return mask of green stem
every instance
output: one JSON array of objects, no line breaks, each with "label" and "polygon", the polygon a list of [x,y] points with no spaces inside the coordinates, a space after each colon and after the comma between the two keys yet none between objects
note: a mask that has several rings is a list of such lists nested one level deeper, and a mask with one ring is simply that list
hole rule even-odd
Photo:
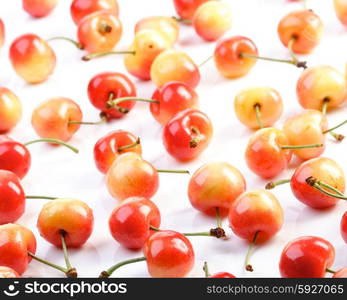
[{"label": "green stem", "polygon": [[[313,177],[308,177],[305,182],[322,193],[328,196],[339,199],[346,200],[347,200],[347,197],[344,195],[342,194],[341,196],[341,192],[337,193],[331,193],[322,188],[318,180]],[[332,190],[334,188],[325,184],[325,187]]]},{"label": "green stem", "polygon": [[202,67],[204,65],[214,57],[212,54],[211,56],[210,56],[201,63],[198,65],[198,68]]},{"label": "green stem", "polygon": [[337,272],[331,269],[327,268],[326,267],[326,272],[334,274]]},{"label": "green stem", "polygon": [[194,233],[181,233],[185,236],[212,236],[210,232],[196,232]]},{"label": "green stem", "polygon": [[146,259],[146,257],[138,257],[140,258],[136,258],[123,261],[116,264],[111,267],[105,271],[101,272],[101,273],[99,276],[99,278],[107,278],[113,274],[116,270],[125,265],[126,265],[138,262],[145,261]]},{"label": "green stem", "polygon": [[102,117],[100,120],[100,121],[95,122],[91,122],[77,121],[69,121],[68,124],[72,124],[85,125],[98,125],[106,123],[107,119],[106,117]]},{"label": "green stem", "polygon": [[249,262],[250,258],[253,253],[256,243],[257,238],[260,231],[257,231],[254,236],[252,242],[249,247],[247,253],[245,260],[245,269],[250,272],[253,272],[253,268],[251,264]]},{"label": "green stem", "polygon": [[73,152],[78,153],[79,151],[78,149],[68,144],[63,141],[57,139],[47,138],[42,138],[44,139],[39,139],[30,141],[24,144],[26,146],[36,143],[45,142],[47,143],[58,144],[66,147],[73,151]]},{"label": "green stem", "polygon": [[299,61],[297,57],[293,51],[293,44],[294,44],[296,40],[297,39],[293,37],[289,40],[288,45],[288,47],[289,53],[291,57],[294,64],[296,65],[300,62]]},{"label": "green stem", "polygon": [[328,107],[328,104],[330,100],[327,98],[326,97],[323,101],[322,106],[322,114],[325,115],[326,115]]},{"label": "green stem", "polygon": [[68,270],[65,268],[55,264],[43,259],[38,257],[32,253],[30,252],[28,252],[28,255],[33,259],[41,263],[49,266],[66,274]]},{"label": "green stem", "polygon": [[76,278],[77,276],[77,272],[75,268],[72,265],[70,261],[66,244],[65,240],[66,232],[63,230],[60,231],[62,247],[64,256],[64,258],[67,270],[67,276],[70,277]]},{"label": "green stem", "polygon": [[205,274],[206,279],[207,278],[211,276],[211,274],[210,274],[207,262],[204,262],[203,269],[203,270]]},{"label": "green stem", "polygon": [[113,106],[118,106],[119,103],[127,101],[133,101],[146,102],[151,103],[160,104],[160,102],[156,100],[143,98],[135,97],[121,97],[123,98],[118,98],[114,100],[110,101],[108,101],[108,105]]},{"label": "green stem", "polygon": [[172,173],[185,174],[189,174],[191,173],[187,170],[178,170],[162,169],[157,169],[156,168],[157,172],[162,173]]},{"label": "green stem", "polygon": [[318,180],[317,183],[321,186],[326,188],[332,191],[341,196],[345,196],[344,195],[341,191],[336,188],[335,188],[332,186],[322,181]]},{"label": "green stem", "polygon": [[120,153],[128,149],[134,148],[135,147],[140,144],[140,138],[136,138],[138,139],[133,143],[119,147],[117,150],[118,153]]},{"label": "green stem", "polygon": [[106,103],[106,108],[110,109],[113,108],[117,110],[121,113],[125,114],[129,112],[129,109],[127,108],[115,105],[114,101],[117,99],[114,99],[115,95],[113,92],[110,92],[109,94],[108,101]]},{"label": "green stem", "polygon": [[41,196],[40,196],[26,196],[26,199],[38,199],[53,200],[58,199],[58,197]]},{"label": "green stem", "polygon": [[188,19],[186,19],[179,17],[173,16],[172,18],[175,20],[180,23],[187,24],[192,24],[192,21]]},{"label": "green stem", "polygon": [[105,56],[117,54],[117,55],[130,54],[134,55],[137,53],[134,51],[106,51],[104,52],[97,52],[88,54],[82,57],[83,62],[84,61],[88,61],[97,58]]},{"label": "green stem", "polygon": [[341,127],[346,124],[347,124],[347,120],[344,121],[333,127],[324,131],[323,130],[323,134],[325,134],[332,131],[336,130],[336,129]]},{"label": "green stem", "polygon": [[256,59],[268,61],[284,63],[290,64],[295,66],[299,68],[306,68],[306,62],[299,62],[292,60],[281,59],[265,57],[261,56],[253,55],[245,53],[241,53],[240,56],[240,57],[244,57]]},{"label": "green stem", "polygon": [[323,147],[323,144],[310,144],[306,145],[286,145],[280,147],[283,149],[299,149],[314,148]]},{"label": "green stem", "polygon": [[266,184],[265,189],[272,189],[279,185],[290,183],[291,180],[289,179],[282,179],[284,180],[273,181]]},{"label": "green stem", "polygon": [[261,119],[260,104],[258,104],[258,103],[254,105],[255,113],[257,122],[260,129],[262,129],[264,127],[263,123]]},{"label": "green stem", "polygon": [[215,208],[216,214],[216,223],[218,228],[222,228],[222,219],[220,213],[220,208],[218,207]]},{"label": "green stem", "polygon": [[[225,236],[219,235],[217,234],[220,232],[216,232],[216,229],[212,229],[208,232],[203,232],[185,233],[181,233],[182,235],[187,236],[210,236],[219,238]],[[150,226],[150,230],[151,230],[158,232],[162,230],[151,225]]]},{"label": "green stem", "polygon": [[54,37],[47,40],[47,41],[62,40],[63,40],[67,41],[71,43],[76,47],[81,50],[85,49],[84,48],[82,44],[72,39],[66,37],[62,37],[61,36],[57,37]]}]

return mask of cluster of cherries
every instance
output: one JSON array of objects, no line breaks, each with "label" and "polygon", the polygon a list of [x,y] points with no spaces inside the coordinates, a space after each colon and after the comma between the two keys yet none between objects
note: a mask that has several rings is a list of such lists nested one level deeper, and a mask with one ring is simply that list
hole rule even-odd
[{"label": "cluster of cherries", "polygon": [[[250,138],[245,153],[247,165],[258,176],[268,179],[275,177],[285,170],[294,155],[303,160],[290,179],[269,182],[264,189],[246,190],[246,180],[238,169],[226,162],[205,163],[190,177],[187,194],[192,206],[204,214],[216,216],[217,226],[204,232],[183,233],[160,229],[161,214],[155,203],[150,200],[159,188],[159,172],[190,173],[185,170],[170,170],[158,169],[143,158],[140,138],[130,132],[119,130],[113,131],[98,140],[94,147],[94,158],[97,169],[105,175],[107,187],[112,197],[122,202],[109,215],[109,227],[112,237],[120,244],[129,249],[143,249],[143,256],[120,262],[99,273],[101,278],[110,277],[119,267],[132,263],[146,261],[149,274],[154,277],[184,277],[190,272],[194,264],[194,250],[188,236],[208,236],[226,240],[221,218],[227,217],[232,231],[250,244],[245,261],[245,270],[253,271],[250,259],[254,247],[266,242],[279,232],[284,222],[284,214],[281,204],[269,190],[280,184],[290,183],[294,196],[303,203],[315,209],[323,209],[334,206],[339,199],[346,200],[344,175],[340,166],[332,159],[321,157],[326,145],[326,134],[340,141],[345,137],[334,131],[347,121],[328,127],[327,114],[329,110],[338,108],[347,101],[346,77],[330,66],[316,66],[307,68],[306,63],[297,59],[296,54],[308,54],[318,45],[322,37],[323,22],[312,10],[304,9],[292,12],[283,17],[278,24],[278,36],[291,56],[290,60],[260,56],[254,41],[244,36],[222,37],[232,27],[230,6],[219,0],[173,0],[178,17],[158,16],[145,18],[136,23],[134,39],[127,51],[114,50],[123,33],[117,0],[73,0],[71,6],[71,16],[77,27],[77,40],[59,36],[45,40],[33,34],[22,35],[12,42],[9,55],[13,67],[17,74],[30,84],[44,82],[54,70],[57,57],[48,42],[58,39],[68,40],[87,53],[81,58],[85,61],[111,54],[122,54],[127,72],[142,80],[152,80],[157,86],[151,98],[138,97],[136,87],[126,74],[107,72],[97,74],[89,81],[87,91],[90,102],[100,113],[100,121],[84,122],[80,105],[69,98],[49,98],[33,110],[31,124],[40,138],[23,144],[4,135],[20,122],[22,111],[20,100],[13,92],[0,86],[0,256],[0,277],[17,277],[24,273],[32,259],[36,260],[64,273],[68,277],[77,277],[77,271],[70,261],[67,248],[78,248],[87,242],[93,230],[94,222],[93,212],[87,204],[76,199],[26,195],[20,181],[30,170],[31,156],[26,146],[38,142],[62,145],[76,152],[76,148],[67,143],[82,125],[96,125],[126,116],[134,107],[137,101],[148,102],[152,117],[163,126],[163,143],[168,153],[181,162],[195,160],[208,146],[213,134],[213,126],[208,116],[199,109],[199,98],[195,89],[200,80],[200,67],[212,57],[219,72],[227,78],[236,78],[246,75],[259,59],[290,64],[304,69],[297,82],[297,97],[304,110],[286,120],[282,129],[272,127],[282,114],[283,106],[281,95],[271,87],[253,87],[241,91],[235,96],[234,106],[237,118],[247,127],[256,130]],[[327,241],[318,237],[304,236],[289,242],[282,251],[279,266],[282,277],[324,277],[327,272],[334,273],[334,277],[347,277],[347,268],[337,271],[332,270],[335,254],[334,247]],[[25,213],[25,201],[32,198],[52,200],[43,206],[37,220],[37,228],[44,240],[64,250],[65,266],[56,265],[37,256],[35,235],[27,228],[14,223]],[[179,38],[180,23],[193,26],[197,34],[206,41],[218,41],[214,53],[199,66],[185,53],[172,48]],[[59,0],[23,0],[23,9],[35,18],[46,17],[54,8]],[[334,0],[336,14],[343,24],[347,25],[347,1]],[[206,262],[203,267],[206,277],[233,278],[233,274],[222,272],[211,276]],[[347,211],[341,219],[341,236],[347,244]],[[4,41],[4,24],[0,19],[0,47]]]}]

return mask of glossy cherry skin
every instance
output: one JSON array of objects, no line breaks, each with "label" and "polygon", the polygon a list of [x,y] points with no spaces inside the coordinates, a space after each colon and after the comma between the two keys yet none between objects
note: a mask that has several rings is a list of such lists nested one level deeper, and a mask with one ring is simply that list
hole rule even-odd
[{"label": "glossy cherry skin", "polygon": [[0,266],[0,278],[16,278],[20,277],[18,273],[14,270],[11,268],[3,266]]},{"label": "glossy cherry skin", "polygon": [[58,3],[58,0],[22,0],[22,5],[24,10],[33,17],[38,18],[44,17],[50,14]]},{"label": "glossy cherry skin", "polygon": [[324,152],[325,148],[325,137],[326,135],[322,133],[329,128],[328,127],[327,118],[320,111],[316,110],[307,109],[287,119],[284,124],[283,129],[284,132],[289,141],[290,145],[317,144],[324,144],[320,147],[301,149],[292,149],[292,151],[295,155],[304,160],[314,158],[320,156]]},{"label": "glossy cherry skin", "polygon": [[[136,97],[136,89],[132,81],[125,75],[118,73],[104,72],[106,73],[100,73],[93,77],[90,81],[88,85],[88,96],[90,101],[93,105],[95,107],[107,115],[108,118],[121,118],[126,115],[115,108],[109,108],[107,103],[109,100],[111,92],[113,95],[113,99],[124,97]],[[120,107],[125,108],[131,110],[136,103],[133,101],[126,101],[119,104]]]},{"label": "glossy cherry skin", "polygon": [[144,256],[146,257],[148,272],[153,277],[173,277],[177,278],[186,276],[190,272],[194,265],[195,254],[194,253],[193,248],[189,240],[183,234],[173,231],[166,230],[164,231],[160,231],[153,234],[148,238],[144,246]]},{"label": "glossy cherry skin", "polygon": [[209,276],[209,278],[236,278],[233,274],[226,272],[221,272],[217,273],[213,275]]},{"label": "glossy cherry skin", "polygon": [[332,278],[347,278],[347,267],[343,268],[337,271],[336,272],[333,276]]},{"label": "glossy cherry skin", "polygon": [[114,209],[109,219],[109,229],[114,239],[124,246],[131,249],[141,249],[144,245],[146,241],[154,231],[150,230],[150,225],[156,228],[160,228],[160,211],[154,203],[148,199],[140,197],[134,197],[127,199]]},{"label": "glossy cherry skin", "polygon": [[10,60],[14,69],[19,76],[29,83],[34,84],[42,82],[48,79],[49,75],[53,73],[56,63],[56,57],[54,52],[45,40],[34,34],[25,34],[14,40],[11,45],[9,54]]},{"label": "glossy cherry skin", "polygon": [[82,112],[78,104],[72,100],[68,98],[63,98],[52,98],[45,101],[35,108],[32,114],[31,122],[34,129],[38,135],[42,138],[49,138],[58,139],[64,141],[68,141],[79,128],[80,128],[80,124],[68,124],[72,121],[77,122],[81,122],[83,117]]},{"label": "glossy cherry skin", "polygon": [[268,127],[274,124],[280,117],[282,113],[283,109],[283,103],[282,98],[279,93],[275,89],[268,87],[253,87],[241,90],[236,96],[234,102],[234,107],[236,115],[240,122],[252,129],[259,129],[259,125],[257,121],[255,108],[258,104],[259,108],[261,121],[264,127]]},{"label": "glossy cherry skin", "polygon": [[292,47],[293,52],[301,54],[306,54],[311,52],[319,43],[322,37],[324,27],[322,22],[319,16],[315,14],[312,10],[300,10],[291,12],[282,18],[278,25],[278,34],[281,41],[284,46],[288,48],[289,41],[294,39]]},{"label": "glossy cherry skin", "polygon": [[279,265],[280,273],[283,278],[318,278],[325,277],[326,269],[332,265],[335,257],[335,250],[332,244],[326,240],[319,237],[311,236],[303,236],[290,241],[285,247],[282,252]]},{"label": "glossy cherry skin", "polygon": [[177,13],[182,19],[191,20],[192,20],[193,17],[196,11],[199,7],[201,5],[206,2],[210,1],[212,0],[173,0],[175,8]]},{"label": "glossy cherry skin", "polygon": [[185,53],[181,51],[173,49],[169,49],[159,54],[153,62],[150,72],[151,80],[159,87],[169,82],[174,81],[180,81],[185,83],[192,88],[194,88],[199,84],[200,80],[200,73],[199,69],[192,59]]},{"label": "glossy cherry skin", "polygon": [[20,225],[8,223],[10,224],[0,225],[0,265],[8,267],[14,270],[19,274],[21,274],[25,272],[31,259],[28,255],[28,251],[35,254],[36,250],[36,241],[35,237],[31,231],[25,227]]},{"label": "glossy cherry skin", "polygon": [[198,96],[194,89],[191,88],[186,84],[182,82],[174,81],[173,82],[169,82],[160,87],[156,89],[151,98],[160,102],[159,104],[155,103],[150,103],[150,110],[153,116],[160,124],[165,125],[179,112],[188,109],[196,109],[199,105],[199,101]]},{"label": "glossy cherry skin", "polygon": [[106,181],[109,192],[115,199],[122,200],[132,197],[142,197],[150,199],[157,191],[159,184],[159,178],[157,170],[148,162],[144,160],[137,154],[133,152],[129,152],[121,155],[117,158],[109,169],[106,176]]},{"label": "glossy cherry skin", "polygon": [[216,208],[219,208],[222,215],[227,215],[231,204],[236,200],[236,198],[246,190],[246,183],[244,178],[240,171],[231,165],[225,162],[216,162],[212,163],[208,163],[199,168],[192,176],[189,182],[188,191],[189,200],[194,208],[207,214],[214,215],[216,214]]},{"label": "glossy cherry skin", "polygon": [[341,105],[347,98],[347,88],[344,74],[329,66],[317,66],[315,67],[311,67],[302,72],[297,82],[296,91],[297,97],[301,106],[305,108],[312,109],[321,110],[324,102],[328,101],[328,108],[335,108]]},{"label": "glossy cherry skin", "polygon": [[5,26],[1,18],[0,21],[0,48],[4,45],[5,39]]},{"label": "glossy cherry skin", "polygon": [[70,9],[71,16],[75,24],[76,24],[77,26],[81,19],[82,19],[86,16],[97,11],[106,10],[110,11],[118,16],[119,10],[117,0],[73,0]]},{"label": "glossy cherry skin", "polygon": [[215,41],[222,37],[231,27],[232,23],[232,15],[230,6],[224,2],[220,1],[208,1],[198,7],[193,17],[192,23],[195,30],[198,35],[202,38],[207,41]]},{"label": "glossy cherry skin", "polygon": [[230,207],[228,218],[230,227],[235,234],[241,238],[246,240],[249,242],[253,242],[256,233],[258,232],[256,242],[256,244],[266,242],[276,234],[281,228],[284,222],[283,211],[279,201],[277,199],[273,194],[265,190],[258,189],[243,193],[234,201]]},{"label": "glossy cherry skin", "polygon": [[347,242],[347,213],[346,211],[342,217],[340,225],[340,229],[342,237],[346,244]]},{"label": "glossy cherry skin", "polygon": [[[164,126],[163,135],[163,142],[166,149],[169,154],[178,160],[183,161],[187,161],[192,160],[199,156],[208,146],[212,137],[213,131],[212,123],[211,122],[207,115],[200,111],[195,109],[187,109],[177,114]],[[197,138],[199,143],[193,145],[192,141]]]},{"label": "glossy cherry skin", "polygon": [[117,16],[117,15],[110,11],[98,11],[89,15],[85,17],[80,21],[78,25],[78,29],[77,33],[78,39],[84,50],[91,53],[98,52],[102,52],[111,51],[118,43],[121,37],[122,33],[122,25]]},{"label": "glossy cherry skin", "polygon": [[25,195],[23,189],[21,185],[18,177],[13,173],[9,171],[4,170],[0,170],[0,225],[17,221],[23,214],[25,209]]},{"label": "glossy cherry skin", "polygon": [[252,69],[255,64],[257,60],[253,58],[246,57],[242,57],[242,54],[247,54],[257,56],[258,52],[257,48],[253,41],[246,37],[240,36],[234,36],[227,39],[222,40],[217,43],[214,53],[214,58],[215,64],[218,70],[224,77],[232,79],[241,77],[245,75]]},{"label": "glossy cherry skin", "polygon": [[336,15],[340,21],[343,25],[347,26],[347,1],[345,0],[334,0],[334,7]]},{"label": "glossy cherry skin", "polygon": [[306,179],[312,176],[313,177],[326,183],[344,193],[345,189],[345,177],[342,169],[334,160],[327,158],[319,157],[307,161],[301,164],[295,171],[291,179],[291,188],[294,195],[298,200],[313,208],[320,209],[328,208],[334,206],[339,200],[339,199],[323,194],[313,187],[306,183]]},{"label": "glossy cherry skin", "polygon": [[121,130],[116,130],[109,133],[98,140],[94,147],[94,157],[95,163],[100,172],[107,173],[107,172],[116,158],[120,155],[127,152],[134,152],[140,155],[142,154],[142,148],[140,144],[130,148],[126,149],[120,151],[119,148],[125,146],[132,144],[136,142],[138,138],[136,136],[129,132]]},{"label": "glossy cherry skin", "polygon": [[151,77],[150,72],[153,62],[159,54],[171,47],[170,43],[165,36],[161,33],[157,31],[150,29],[143,29],[136,33],[133,42],[128,50],[133,53],[127,54],[124,57],[124,63],[127,70],[130,74],[142,80],[150,80]]},{"label": "glossy cherry skin", "polygon": [[65,241],[67,246],[75,248],[79,247],[86,243],[92,232],[94,223],[93,213],[90,207],[85,203],[79,200],[65,198],[63,199],[57,199],[46,204],[42,208],[37,221],[37,227],[42,237],[47,241],[57,247],[62,247],[61,237],[61,233],[64,232]]},{"label": "glossy cherry skin", "polygon": [[281,146],[285,145],[289,145],[288,139],[282,130],[270,127],[261,129],[255,132],[250,138],[245,152],[245,156],[248,167],[259,176],[265,178],[270,178],[279,174],[286,169],[292,157],[292,151],[288,149],[282,149]]},{"label": "glossy cherry skin", "polygon": [[6,133],[17,125],[21,119],[22,115],[22,106],[20,101],[18,97],[12,92],[8,89],[0,86],[0,117],[1,121],[0,126],[0,133]]}]

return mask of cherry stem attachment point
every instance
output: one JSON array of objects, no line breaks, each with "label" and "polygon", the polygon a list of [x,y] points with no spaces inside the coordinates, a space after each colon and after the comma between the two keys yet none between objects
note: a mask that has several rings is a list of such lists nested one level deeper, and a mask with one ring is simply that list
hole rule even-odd
[{"label": "cherry stem attachment point", "polygon": [[243,57],[256,59],[269,61],[276,62],[285,63],[293,65],[299,68],[303,68],[306,69],[307,67],[307,63],[304,61],[298,61],[282,59],[272,58],[260,56],[248,54],[246,53],[240,53],[240,57]]},{"label": "cherry stem attachment point", "polygon": [[104,52],[98,52],[92,53],[85,55],[81,58],[84,61],[89,61],[93,59],[110,55],[123,55],[125,54],[136,55],[136,51],[106,51]]},{"label": "cherry stem attachment point", "polygon": [[71,278],[77,278],[77,273],[76,268],[73,267],[70,261],[66,244],[65,240],[66,232],[63,230],[60,231],[61,238],[61,242],[64,255],[65,264],[66,264],[67,271],[66,275]]},{"label": "cherry stem attachment point", "polygon": [[59,198],[57,197],[41,196],[30,196],[30,195],[28,196],[27,194],[26,199],[38,199],[51,200],[55,200]]},{"label": "cherry stem attachment point", "polygon": [[101,34],[110,33],[111,33],[113,29],[111,25],[107,24],[108,23],[104,21],[103,20],[100,24],[98,29]]},{"label": "cherry stem attachment point", "polygon": [[71,43],[77,48],[81,50],[85,49],[84,48],[82,44],[72,39],[66,37],[58,36],[59,37],[54,37],[47,40],[48,42],[50,41],[59,40],[63,40],[67,41]]},{"label": "cherry stem attachment point", "polygon": [[50,262],[46,260],[41,258],[30,252],[28,252],[28,256],[29,256],[33,259],[41,263],[51,267],[62,272],[62,273],[67,274],[68,270],[65,268]]},{"label": "cherry stem attachment point", "polygon": [[260,129],[262,129],[264,127],[263,123],[261,119],[261,113],[260,111],[261,105],[258,103],[254,105],[255,113],[257,122]]},{"label": "cherry stem attachment point", "polygon": [[66,147],[76,153],[80,152],[79,151],[78,149],[68,144],[61,140],[49,138],[42,138],[44,139],[39,139],[30,141],[24,144],[26,146],[36,143],[40,143],[43,142],[48,143],[61,145]]},{"label": "cherry stem attachment point", "polygon": [[207,278],[211,276],[211,274],[210,274],[207,262],[204,262],[203,269],[203,270],[205,274],[206,279]]},{"label": "cherry stem attachment point", "polygon": [[156,169],[158,173],[170,173],[185,174],[189,174],[191,173],[187,170],[179,170],[163,169]]},{"label": "cherry stem attachment point", "polygon": [[117,110],[121,113],[125,114],[129,112],[129,109],[124,107],[119,106],[114,103],[117,99],[113,99],[115,98],[115,94],[112,92],[109,93],[108,101],[106,103],[106,107],[109,109],[113,108]]},{"label": "cherry stem attachment point", "polygon": [[195,127],[191,127],[191,132],[195,135],[193,136],[192,137],[190,141],[190,148],[196,148],[199,144],[201,141],[201,135],[199,129]]},{"label": "cherry stem attachment point", "polygon": [[188,19],[185,19],[180,17],[172,16],[173,19],[179,23],[188,24],[192,24],[192,21]]},{"label": "cherry stem attachment point", "polygon": [[132,259],[131,259],[120,262],[114,265],[105,271],[102,271],[100,275],[99,274],[99,278],[107,278],[111,276],[116,270],[125,265],[126,265],[138,262],[145,261],[146,259],[146,257],[140,257]]},{"label": "cherry stem attachment point", "polygon": [[284,180],[273,181],[266,184],[265,189],[272,189],[279,185],[290,183],[291,180],[289,179],[282,179]]},{"label": "cherry stem attachment point", "polygon": [[[323,182],[318,180],[315,178],[311,176],[306,179],[306,183],[314,188],[318,190],[325,195],[344,200],[347,200],[347,198],[342,192],[331,186]],[[331,193],[325,190],[324,188],[328,189],[335,192],[336,193]]]},{"label": "cherry stem attachment point", "polygon": [[298,149],[313,148],[317,148],[325,146],[322,144],[308,144],[306,145],[287,145],[281,146],[281,149]]},{"label": "cherry stem attachment point", "polygon": [[257,231],[254,235],[252,242],[249,246],[245,260],[245,269],[250,272],[253,272],[253,268],[251,264],[249,264],[249,262],[250,258],[253,253],[256,243],[258,235],[260,232],[261,231]]},{"label": "cherry stem attachment point", "polygon": [[136,138],[138,139],[133,143],[119,147],[117,150],[118,153],[120,153],[128,149],[134,148],[135,147],[140,144],[140,138]]}]

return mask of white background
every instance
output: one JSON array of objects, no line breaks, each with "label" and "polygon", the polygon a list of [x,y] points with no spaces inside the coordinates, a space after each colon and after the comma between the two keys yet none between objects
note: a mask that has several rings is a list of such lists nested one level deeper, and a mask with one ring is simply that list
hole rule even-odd
[{"label": "white background", "polygon": [[[42,144],[31,145],[32,163],[30,171],[22,182],[27,195],[48,195],[81,199],[89,204],[95,213],[95,229],[90,239],[81,249],[70,251],[72,263],[76,266],[81,276],[97,276],[101,270],[120,260],[140,256],[141,252],[128,251],[112,239],[109,233],[107,222],[110,212],[118,203],[108,194],[104,181],[104,176],[98,172],[94,164],[92,150],[97,139],[112,130],[119,129],[127,130],[141,137],[144,158],[159,168],[185,168],[192,172],[207,161],[224,160],[241,170],[247,181],[248,189],[263,187],[265,182],[249,171],[244,161],[244,150],[248,139],[252,132],[239,123],[234,114],[233,101],[235,94],[242,88],[257,85],[266,85],[277,89],[283,97],[285,111],[276,126],[280,127],[287,117],[301,110],[295,95],[295,85],[301,71],[290,65],[259,61],[248,76],[237,80],[225,80],[215,69],[215,64],[211,61],[201,68],[202,79],[197,91],[200,97],[201,109],[209,115],[212,120],[215,132],[210,147],[196,160],[187,164],[180,164],[167,154],[162,144],[160,125],[154,121],[146,104],[140,103],[123,119],[101,126],[83,126],[74,136],[70,142],[81,150],[77,155],[64,148],[55,148]],[[69,97],[81,105],[85,121],[98,120],[98,113],[87,99],[87,84],[95,74],[106,71],[125,72],[122,57],[112,56],[84,63],[79,59],[84,53],[63,41],[50,42],[57,55],[57,68],[48,81],[39,85],[28,85],[15,74],[8,59],[8,48],[11,41],[21,34],[32,32],[46,39],[61,35],[76,38],[76,28],[71,19],[69,9],[71,1],[62,0],[52,15],[42,19],[33,19],[22,10],[20,0],[10,1],[0,1],[0,15],[6,25],[6,46],[0,50],[0,84],[9,88],[19,96],[24,107],[24,116],[21,122],[9,135],[23,143],[37,137],[30,124],[31,112],[40,103],[48,98],[58,96]],[[346,245],[340,236],[339,225],[341,217],[347,206],[343,201],[329,211],[315,211],[305,206],[293,197],[289,186],[283,186],[273,190],[285,210],[285,225],[278,235],[266,244],[256,249],[252,258],[254,273],[247,273],[242,269],[248,244],[233,234],[224,220],[230,240],[226,241],[205,237],[192,237],[197,262],[190,276],[203,276],[202,265],[206,259],[209,263],[211,272],[228,271],[239,277],[251,276],[264,277],[279,276],[278,263],[281,250],[288,241],[301,235],[317,235],[329,240],[336,247],[336,259],[332,269],[338,269],[347,265]],[[301,4],[280,0],[230,0],[235,21],[228,35],[244,35],[255,41],[261,55],[282,58],[288,57],[288,53],[279,40],[277,34],[277,25],[280,18],[290,11],[301,8]],[[214,226],[215,220],[203,215],[191,207],[187,195],[188,175],[160,174],[160,187],[153,199],[162,212],[162,228],[184,231],[204,231]],[[312,0],[307,3],[322,19],[325,25],[325,31],[322,41],[313,54],[305,57],[309,65],[329,64],[343,72],[347,56],[347,30],[336,19],[331,0]],[[118,49],[124,49],[132,42],[134,24],[142,17],[160,15],[170,16],[175,14],[171,0],[119,0],[124,32]],[[33,230],[38,240],[37,255],[63,265],[63,253],[40,238],[36,226],[36,218],[45,201],[28,199],[26,213],[18,222]],[[176,47],[185,50],[198,64],[212,53],[215,45],[201,40],[190,27],[182,26],[180,40]],[[324,156],[334,158],[347,171],[346,141],[339,145],[327,136],[327,148]],[[119,269],[113,276],[148,277],[145,262]],[[24,276],[53,277],[62,274],[33,261]],[[151,82],[141,82],[134,78],[139,96],[150,97],[155,87]],[[330,125],[335,125],[346,118],[346,107],[328,115]],[[277,178],[289,177],[298,163],[295,159],[289,169]],[[347,135],[347,127],[338,131]]]}]

